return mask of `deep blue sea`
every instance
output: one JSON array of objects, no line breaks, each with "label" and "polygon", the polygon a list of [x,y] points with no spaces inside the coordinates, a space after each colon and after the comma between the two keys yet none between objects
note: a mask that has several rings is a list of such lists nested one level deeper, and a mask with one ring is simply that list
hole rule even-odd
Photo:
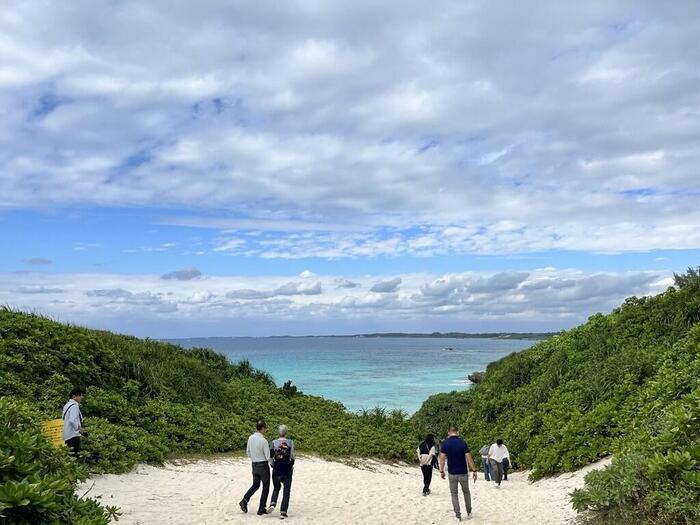
[{"label": "deep blue sea", "polygon": [[224,354],[232,361],[247,359],[255,366],[270,373],[278,385],[289,379],[303,392],[339,401],[352,411],[377,406],[402,409],[410,413],[415,412],[427,397],[436,393],[469,388],[468,373],[485,369],[487,364],[508,354],[532,346],[536,341],[522,340],[486,339],[327,337],[281,337],[259,338],[236,337],[232,338],[196,338],[168,340],[185,347],[207,347]]}]

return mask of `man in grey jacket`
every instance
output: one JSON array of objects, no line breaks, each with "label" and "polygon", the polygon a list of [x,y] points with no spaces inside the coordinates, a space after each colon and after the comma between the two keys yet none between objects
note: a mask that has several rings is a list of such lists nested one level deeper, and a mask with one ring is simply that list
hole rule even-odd
[{"label": "man in grey jacket", "polygon": [[270,484],[270,446],[264,435],[267,431],[267,424],[262,419],[256,423],[256,432],[249,437],[247,444],[247,454],[252,463],[252,469],[253,483],[242,499],[239,503],[240,508],[244,513],[248,513],[248,503],[262,483],[262,491],[257,514],[262,515],[266,514],[266,507]]},{"label": "man in grey jacket", "polygon": [[85,396],[81,388],[74,388],[69,395],[69,399],[63,408],[62,416],[63,422],[63,439],[73,455],[77,457],[81,448],[81,438],[83,434],[83,428],[82,424],[83,418],[79,406]]}]

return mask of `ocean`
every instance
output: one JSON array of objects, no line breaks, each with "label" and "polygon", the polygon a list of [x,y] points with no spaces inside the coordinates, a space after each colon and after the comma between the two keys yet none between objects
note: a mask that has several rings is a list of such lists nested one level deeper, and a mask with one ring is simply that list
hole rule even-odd
[{"label": "ocean", "polygon": [[472,372],[486,369],[487,364],[513,352],[529,348],[536,340],[423,338],[313,337],[279,337],[259,338],[239,337],[168,339],[186,348],[207,347],[226,355],[231,362],[246,359],[254,366],[271,374],[278,386],[290,379],[303,393],[322,396],[340,402],[348,409],[354,411],[379,407],[404,410],[410,414],[416,411],[427,397],[433,394],[468,388],[471,384],[466,376]]}]

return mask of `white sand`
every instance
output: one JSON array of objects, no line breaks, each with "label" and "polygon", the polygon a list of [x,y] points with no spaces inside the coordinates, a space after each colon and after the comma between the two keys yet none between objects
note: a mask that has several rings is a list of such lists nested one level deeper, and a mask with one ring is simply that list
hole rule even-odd
[{"label": "white sand", "polygon": [[[447,482],[435,471],[430,496],[422,497],[422,474],[417,466],[391,465],[363,461],[356,467],[312,457],[300,457],[295,467],[288,522],[292,524],[432,524],[455,523]],[[123,513],[119,524],[172,524],[281,523],[278,510],[272,515],[256,516],[260,490],[250,501],[248,514],[243,514],[237,505],[251,483],[250,466],[247,460],[237,457],[219,457],[214,459],[167,465],[161,468],[141,465],[129,474],[99,476],[81,485],[80,494],[91,488],[88,496],[99,496],[103,504],[119,506]],[[511,473],[498,490],[493,483],[484,482],[482,472],[476,484],[470,483],[473,509],[472,518],[467,522],[475,524],[568,524],[575,516],[569,501],[569,492],[582,486],[585,473],[605,465],[603,461],[576,472],[529,483],[526,472]]]}]

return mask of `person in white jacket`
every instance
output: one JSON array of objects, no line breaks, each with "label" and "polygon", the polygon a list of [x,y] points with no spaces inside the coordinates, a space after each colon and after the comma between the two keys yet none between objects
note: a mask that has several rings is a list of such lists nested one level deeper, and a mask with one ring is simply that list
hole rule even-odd
[{"label": "person in white jacket", "polygon": [[496,486],[500,487],[504,472],[503,467],[503,460],[505,456],[509,457],[508,449],[503,443],[503,439],[497,439],[496,443],[492,444],[488,453],[488,458],[490,462],[492,480],[496,482]]},{"label": "person in white jacket", "polygon": [[423,476],[424,487],[423,488],[423,495],[426,496],[430,493],[430,486],[432,478],[433,465],[434,461],[437,456],[437,450],[434,436],[432,434],[428,434],[416,450],[421,469]]},{"label": "person in white jacket", "polygon": [[83,417],[80,410],[80,404],[85,396],[81,388],[74,388],[69,395],[69,399],[63,408],[62,414],[63,424],[63,439],[65,443],[71,451],[74,456],[78,456],[81,448],[81,438],[83,434]]}]

